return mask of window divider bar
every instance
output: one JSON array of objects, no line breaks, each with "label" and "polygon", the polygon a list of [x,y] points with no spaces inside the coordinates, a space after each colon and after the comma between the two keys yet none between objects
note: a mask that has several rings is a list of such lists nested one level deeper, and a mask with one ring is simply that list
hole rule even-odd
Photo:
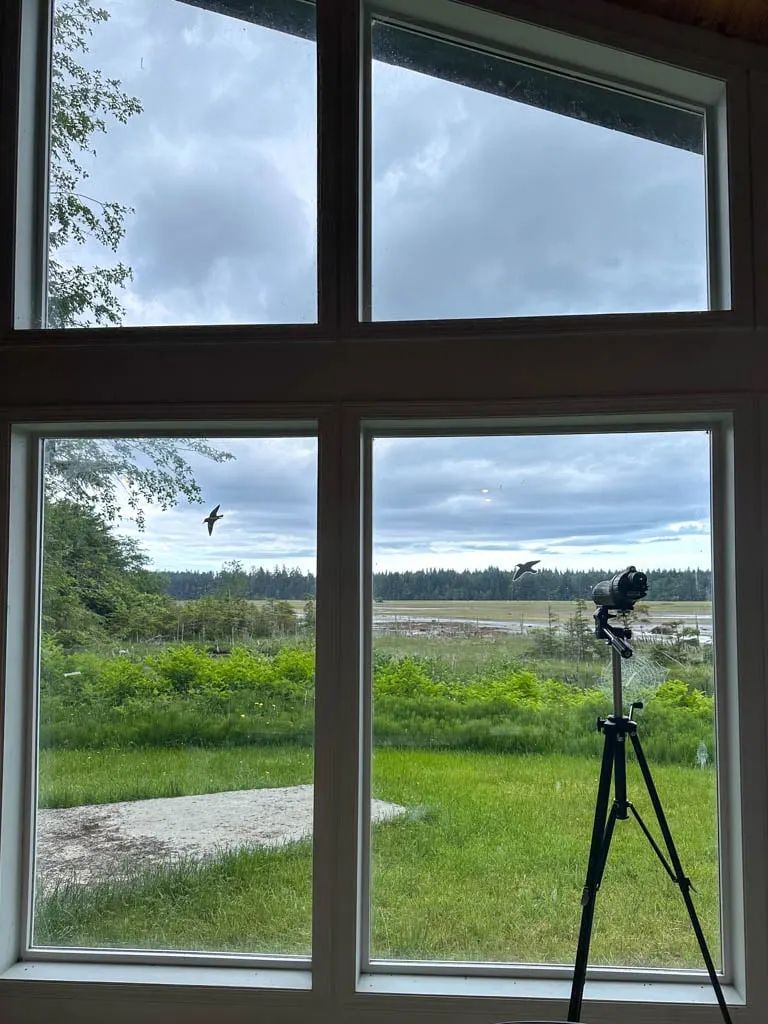
[{"label": "window divider bar", "polygon": [[360,321],[367,322],[373,321],[372,294],[373,195],[372,142],[373,119],[372,82],[372,48],[371,43],[372,15],[368,4],[363,4],[360,31],[360,107],[359,122],[360,182],[359,186],[360,204]]},{"label": "window divider bar", "polygon": [[339,325],[343,337],[348,337],[358,322],[360,312],[362,225],[365,217],[361,210],[365,204],[364,193],[361,187],[361,150],[359,139],[363,115],[361,92],[361,16],[359,0],[326,0],[339,22],[339,74],[337,118],[338,147],[328,156],[337,164],[338,206],[337,238],[338,242],[338,283]]},{"label": "window divider bar", "polygon": [[751,167],[749,128],[749,89],[746,71],[729,74],[721,101],[707,109],[705,147],[707,184],[707,207],[709,306],[711,311],[731,310],[734,323],[752,326],[755,321],[755,278],[753,260],[752,196],[753,178]]},{"label": "window divider bar", "polygon": [[0,9],[0,129],[5,158],[0,163],[0,257],[0,336],[13,328],[14,318],[15,234],[15,217],[17,177],[17,164],[19,153],[19,141],[17,129],[20,88],[19,61],[19,43],[21,28],[21,6],[5,2]]},{"label": "window divider bar", "polygon": [[764,286],[768,273],[768,133],[764,130],[768,119],[768,71],[751,70],[749,74],[749,89],[748,108],[749,124],[741,127],[744,132],[748,133],[752,196],[751,224],[754,249],[753,254],[752,275],[756,326],[768,324],[768,290]]},{"label": "window divider bar", "polygon": [[0,236],[3,240],[0,257],[0,336],[17,329],[43,326],[47,254],[47,167],[49,145],[49,70],[52,23],[52,0],[19,0],[4,3],[0,42],[0,128],[5,158],[0,169]]},{"label": "window divider bar", "polygon": [[318,323],[322,331],[334,334],[338,327],[341,294],[337,286],[339,278],[339,239],[340,207],[343,195],[340,172],[343,163],[337,157],[345,141],[338,114],[342,105],[340,69],[340,30],[332,0],[318,0],[315,11],[316,21],[317,95],[317,171],[318,188],[317,221],[318,270],[317,278],[318,296]]},{"label": "window divider bar", "polygon": [[341,474],[339,416],[329,413],[320,418],[318,434],[318,511],[317,534],[316,649],[313,841],[312,952],[313,990],[324,996],[330,995],[335,960],[334,909],[337,900],[335,873],[337,859],[337,830],[334,824],[344,816],[334,783],[336,760],[336,723],[340,704],[337,667],[339,658],[341,616],[339,598],[341,582],[339,571],[342,538],[338,513]]},{"label": "window divider bar", "polygon": [[361,500],[363,461],[359,416],[344,412],[342,419],[340,445],[340,496],[336,512],[342,541],[340,547],[339,650],[337,702],[334,724],[335,759],[334,770],[337,816],[333,822],[336,832],[335,894],[334,899],[333,983],[336,999],[347,1000],[354,996],[359,973],[360,925],[359,905],[362,890],[361,867],[362,831],[364,827],[362,767],[362,644],[363,630],[361,601],[363,562],[361,547],[364,535]]},{"label": "window divider bar", "polygon": [[27,432],[14,433],[7,424],[2,431],[3,484],[9,508],[7,534],[3,536],[3,561],[7,571],[4,575],[6,591],[3,604],[5,610],[4,685],[0,700],[4,728],[0,742],[0,780],[2,784],[2,831],[0,835],[0,872],[5,881],[0,890],[0,970],[5,970],[18,960],[28,941],[31,852],[32,848],[30,802],[29,794],[34,780],[33,745],[35,698],[29,683],[35,668],[37,627],[35,611],[37,605],[39,557],[36,552],[36,539],[39,535],[39,463],[34,435]]},{"label": "window divider bar", "polygon": [[34,433],[29,433],[27,443],[27,478],[26,482],[27,500],[24,553],[26,584],[23,603],[26,616],[23,633],[25,647],[22,683],[22,696],[26,717],[23,746],[25,750],[25,775],[23,781],[24,819],[22,841],[22,935],[23,951],[27,951],[32,943],[35,887],[35,845],[39,746],[38,727],[39,674],[43,554],[42,549],[43,527],[43,452],[41,439]]},{"label": "window divider bar", "polygon": [[732,500],[731,518],[735,552],[727,596],[736,618],[733,628],[724,634],[730,644],[728,655],[738,674],[732,671],[730,680],[733,684],[726,703],[728,752],[733,783],[740,783],[740,800],[731,799],[724,807],[724,820],[734,838],[732,861],[735,872],[730,924],[734,950],[732,970],[735,985],[760,1017],[761,1009],[768,1001],[768,976],[763,968],[768,958],[768,932],[766,909],[768,901],[765,867],[768,862],[768,814],[762,793],[766,782],[766,760],[768,756],[768,704],[766,700],[766,659],[768,655],[768,633],[765,628],[768,599],[765,576],[766,552],[765,514],[768,501],[768,473],[765,466],[768,447],[768,403],[765,397],[751,401],[744,399],[734,418],[733,447],[731,474]]},{"label": "window divider bar", "polygon": [[[24,658],[23,631],[23,590],[26,578],[22,559],[18,559],[17,526],[26,519],[26,492],[23,486],[10,486],[18,472],[24,473],[25,450],[12,435],[9,424],[3,423],[0,429],[0,491],[7,511],[0,534],[0,557],[4,569],[0,589],[6,619],[0,640],[0,652],[3,664],[3,686],[0,690],[0,799],[0,872],[5,882],[0,889],[0,970],[5,970],[17,959],[21,943],[20,898],[22,873],[20,836],[23,830],[23,805],[24,747],[19,738],[24,735],[25,712],[21,682]],[[21,603],[11,603],[10,596],[13,591],[22,598]]]},{"label": "window divider bar", "polygon": [[362,661],[361,672],[362,699],[361,716],[361,816],[359,920],[359,944],[360,970],[367,971],[370,965],[372,885],[372,835],[371,830],[373,735],[373,651],[372,628],[373,594],[373,438],[367,429],[360,437],[363,456],[362,479],[362,553],[361,619],[362,627],[361,650]]}]

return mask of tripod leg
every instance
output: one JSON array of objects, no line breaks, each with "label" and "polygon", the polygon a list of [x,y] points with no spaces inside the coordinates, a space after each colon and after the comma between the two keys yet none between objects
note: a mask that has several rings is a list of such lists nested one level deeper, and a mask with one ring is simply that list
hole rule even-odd
[{"label": "tripod leg", "polygon": [[615,730],[610,727],[605,729],[605,738],[593,825],[586,879],[582,895],[582,913],[568,1015],[568,1022],[576,1022],[580,1020],[583,992],[585,984],[594,913],[595,900],[608,850],[606,842],[606,824],[616,744]]},{"label": "tripod leg", "polygon": [[674,871],[675,881],[680,889],[718,1004],[725,1024],[732,1024],[726,1001],[692,900],[690,879],[684,873],[653,778],[638,737],[635,733],[631,733],[631,739],[637,759],[669,856]]}]

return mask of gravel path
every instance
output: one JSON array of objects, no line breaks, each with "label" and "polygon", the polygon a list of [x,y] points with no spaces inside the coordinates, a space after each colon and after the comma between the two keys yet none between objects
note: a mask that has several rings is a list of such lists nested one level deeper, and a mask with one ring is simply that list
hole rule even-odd
[{"label": "gravel path", "polygon": [[[38,881],[45,887],[63,881],[82,883],[99,880],[183,858],[205,859],[241,847],[273,847],[312,836],[313,785],[248,790],[57,809],[38,810],[36,856]],[[387,820],[405,813],[405,807],[373,799],[371,812],[373,821]]]}]

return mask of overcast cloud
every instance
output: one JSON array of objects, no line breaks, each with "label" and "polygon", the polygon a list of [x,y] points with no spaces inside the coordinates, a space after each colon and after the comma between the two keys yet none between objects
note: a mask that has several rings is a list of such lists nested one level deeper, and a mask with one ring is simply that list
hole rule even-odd
[{"label": "overcast cloud", "polygon": [[[377,61],[373,75],[373,297],[375,318],[455,317],[654,310],[698,309],[706,306],[706,229],[703,157]],[[314,43],[172,0],[106,0],[110,21],[96,27],[84,63],[122,82],[125,91],[140,98],[144,112],[94,138],[97,154],[87,159],[89,196],[132,206],[124,240],[116,257],[90,246],[57,253],[57,258],[102,264],[119,259],[133,268],[135,278],[124,294],[127,324],[312,321],[316,316],[316,80]]]},{"label": "overcast cloud", "polygon": [[[709,439],[705,432],[503,437],[387,438],[374,441],[374,566],[377,570],[433,567],[480,568],[493,564],[510,569],[517,561],[538,557],[549,568],[619,568],[633,562],[645,568],[710,567]],[[142,535],[127,521],[120,530],[138,538],[158,569],[220,569],[223,562],[236,558],[248,567],[286,565],[314,571],[316,544],[316,441],[311,438],[225,440],[217,443],[236,458],[218,465],[196,456],[190,460],[203,492],[204,506],[183,504],[167,513],[150,508]],[[201,519],[218,503],[224,516],[209,537]]]},{"label": "overcast cloud", "polygon": [[[706,303],[704,166],[702,157],[388,65],[376,64],[373,77],[373,312],[377,318],[487,316],[702,308]],[[86,63],[117,79],[143,103],[143,113],[95,138],[97,154],[87,158],[87,195],[133,206],[124,240],[116,256],[88,246],[55,255],[87,264],[120,260],[133,268],[135,278],[123,296],[127,324],[312,321],[316,315],[316,157],[315,44],[171,0],[106,0],[111,20],[95,29]],[[375,446],[375,567],[512,565],[523,557],[539,557],[548,566],[709,566],[708,442],[702,434],[627,436],[381,440]],[[183,506],[165,514],[151,509],[142,542],[158,568],[218,569],[224,560],[315,567],[316,446],[312,439],[227,441],[237,460],[220,465],[195,461],[207,508]],[[209,539],[201,517],[218,502],[225,516]]]}]

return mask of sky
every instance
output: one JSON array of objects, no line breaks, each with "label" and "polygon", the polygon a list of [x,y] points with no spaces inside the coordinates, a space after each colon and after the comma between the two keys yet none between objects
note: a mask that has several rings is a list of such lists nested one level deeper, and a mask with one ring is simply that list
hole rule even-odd
[{"label": "sky", "polygon": [[[706,237],[704,157],[392,65],[375,61],[372,74],[373,317],[387,319],[698,309],[706,307]],[[117,254],[91,244],[56,251],[56,259],[97,267],[121,260],[135,275],[122,295],[125,325],[312,322],[316,317],[316,56],[314,43],[173,0],[103,0],[110,20],[95,27],[81,63],[121,82],[123,90],[139,99],[144,110],[123,125],[107,118],[107,131],[92,138],[95,154],[80,155],[89,175],[80,190],[97,202],[118,201],[133,209]]]},{"label": "sky", "polygon": [[[379,62],[372,71],[372,281],[374,318],[387,319],[694,309],[707,307],[704,157]],[[133,279],[121,296],[127,325],[312,322],[316,316],[316,93],[314,43],[171,0],[104,0],[110,19],[95,28],[82,64],[117,80],[142,103],[144,112],[93,137],[95,153],[80,155],[89,177],[79,187],[96,202],[117,201],[130,207],[124,240],[114,255],[91,243],[55,252],[55,258],[94,267],[121,261],[133,269]],[[549,568],[709,566],[708,440],[701,434],[381,440],[375,444],[375,569],[510,566],[536,556]],[[236,460],[218,465],[199,460],[193,465],[208,507],[220,503],[225,516],[209,539],[201,520],[208,509],[184,505],[165,513],[150,509],[141,542],[158,568],[218,569],[225,560],[315,567],[316,442],[295,438],[227,441]]]},{"label": "sky", "polygon": [[[709,441],[706,431],[593,435],[376,438],[373,445],[373,562],[375,571],[445,567],[459,570],[498,566],[509,570],[519,561],[540,558],[542,568],[621,569],[632,563],[641,568],[707,568],[711,567]],[[189,459],[203,495],[203,506],[184,503],[167,512],[150,507],[142,534],[128,519],[119,524],[119,532],[137,538],[157,569],[219,570],[224,562],[236,559],[246,567],[296,566],[305,571],[315,571],[316,531],[316,440],[309,438],[234,438],[213,442],[235,458],[218,464],[194,455]],[[203,519],[216,503],[223,515],[209,538]]]}]

